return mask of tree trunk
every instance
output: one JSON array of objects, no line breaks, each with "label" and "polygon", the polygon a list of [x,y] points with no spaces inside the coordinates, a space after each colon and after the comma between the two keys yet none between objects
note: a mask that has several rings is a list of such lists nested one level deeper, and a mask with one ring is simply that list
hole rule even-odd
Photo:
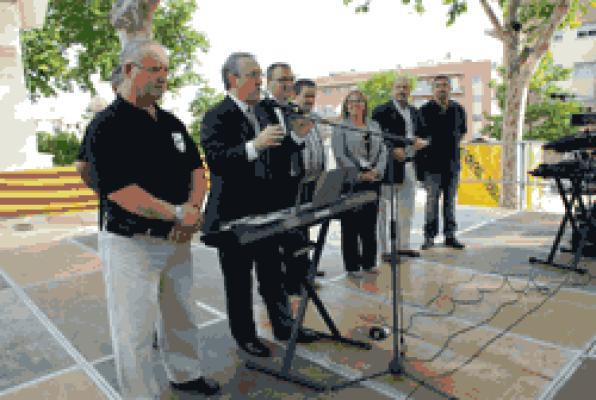
[{"label": "tree trunk", "polygon": [[502,26],[486,0],[479,0],[494,28],[495,35],[503,42],[503,64],[506,68],[505,80],[506,94],[505,107],[503,111],[502,134],[502,186],[500,202],[502,207],[518,209],[520,203],[519,188],[520,172],[525,175],[526,171],[518,171],[518,143],[522,138],[525,109],[528,95],[528,89],[531,77],[541,58],[547,50],[554,31],[558,27],[570,8],[571,0],[556,0],[556,5],[550,18],[544,20],[533,43],[528,43],[521,52],[520,47],[522,42],[520,34],[521,28],[518,19],[518,12],[522,4],[522,0],[509,0],[507,17],[504,17]]},{"label": "tree trunk", "polygon": [[502,177],[503,183],[501,193],[501,206],[506,208],[517,209],[520,204],[519,183],[521,179],[520,172],[525,174],[525,171],[518,171],[518,144],[522,139],[525,110],[527,101],[528,89],[533,69],[529,63],[515,65],[517,58],[518,38],[510,37],[504,44],[504,62],[507,67],[506,80],[505,108],[503,117],[502,134]]},{"label": "tree trunk", "polygon": [[504,117],[502,131],[502,177],[503,181],[501,201],[501,206],[514,209],[518,208],[519,200],[518,181],[520,177],[518,176],[517,163],[518,143],[522,137],[522,129],[525,99],[527,92],[523,85],[518,84],[519,78],[518,73],[506,82],[507,87]]}]

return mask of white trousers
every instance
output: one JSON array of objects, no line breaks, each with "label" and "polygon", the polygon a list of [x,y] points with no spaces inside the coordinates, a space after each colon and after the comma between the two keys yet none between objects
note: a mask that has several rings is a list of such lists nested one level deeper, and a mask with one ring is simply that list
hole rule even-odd
[{"label": "white trousers", "polygon": [[193,319],[193,309],[191,293],[193,278],[190,243],[180,244],[160,239],[143,236],[126,237],[102,231],[99,237],[100,254],[102,258],[110,327],[118,381],[123,399],[159,399],[161,390],[155,378],[155,359],[152,344],[156,327],[161,358],[169,381],[180,383],[196,379],[200,376],[199,363],[199,334]]},{"label": "white trousers", "polygon": [[379,205],[378,235],[379,249],[379,253],[390,253],[391,249],[390,224],[391,208],[391,190],[394,190],[395,194],[394,201],[397,201],[397,209],[396,222],[398,231],[397,244],[397,250],[403,250],[410,249],[410,236],[412,225],[412,221],[415,205],[416,181],[415,171],[411,162],[405,164],[405,174],[403,183],[399,184],[385,184],[381,185],[381,189]]}]

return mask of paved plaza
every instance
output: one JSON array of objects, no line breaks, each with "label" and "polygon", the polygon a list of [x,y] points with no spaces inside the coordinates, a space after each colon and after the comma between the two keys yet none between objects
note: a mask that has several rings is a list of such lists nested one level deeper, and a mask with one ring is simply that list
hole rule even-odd
[{"label": "paved plaza", "polygon": [[[404,315],[406,370],[433,387],[434,391],[409,378],[383,376],[337,391],[319,393],[248,369],[243,364],[249,357],[237,349],[230,335],[225,312],[225,294],[216,252],[197,241],[193,243],[196,322],[201,328],[203,372],[223,383],[220,399],[438,399],[452,397],[462,399],[590,399],[596,391],[596,278],[596,261],[584,258],[581,264],[592,274],[580,275],[528,263],[528,256],[546,256],[562,215],[460,206],[457,211],[461,238],[468,246],[462,252],[439,245],[416,260],[406,260],[400,265]],[[110,338],[101,265],[97,252],[97,220],[94,212],[0,219],[0,399],[119,399]],[[362,350],[324,340],[299,347],[291,371],[330,385],[384,370],[392,357],[392,337],[376,342],[367,337],[371,326],[391,324],[391,266],[379,265],[380,273],[355,280],[346,278],[341,260],[339,223],[333,222],[319,268],[326,272],[318,293],[343,335],[372,342],[372,350]],[[273,340],[261,299],[255,292],[254,300],[260,334],[266,338],[275,355],[265,363],[280,368],[286,343]],[[326,327],[312,304],[308,306],[305,326],[324,331]],[[183,393],[167,389],[165,374],[156,363],[157,373],[164,388],[164,399],[194,399]],[[413,240],[415,246],[420,245],[423,209],[418,207],[415,214]],[[562,253],[558,259],[567,261],[570,256]],[[293,298],[293,305],[296,310],[300,299]]]}]

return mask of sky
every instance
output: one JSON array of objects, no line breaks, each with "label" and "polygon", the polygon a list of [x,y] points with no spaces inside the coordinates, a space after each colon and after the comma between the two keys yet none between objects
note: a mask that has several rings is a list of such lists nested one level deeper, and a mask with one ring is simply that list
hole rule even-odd
[{"label": "sky", "polygon": [[[263,70],[271,63],[281,61],[290,63],[297,77],[314,78],[341,71],[372,71],[402,67],[414,66],[418,63],[433,60],[437,62],[445,61],[448,52],[453,62],[461,59],[501,61],[501,43],[484,33],[492,26],[476,0],[469,0],[469,11],[457,19],[454,25],[446,27],[446,7],[438,0],[425,0],[428,10],[422,15],[415,13],[411,6],[403,5],[400,0],[374,0],[368,14],[356,14],[353,7],[345,7],[342,0],[197,0],[198,9],[192,21],[193,27],[206,35],[210,43],[208,54],[199,54],[199,71],[216,90],[223,91],[220,69],[227,56],[233,51],[248,51],[255,55]],[[56,113],[75,120],[86,107],[90,96],[76,92],[60,96],[59,102],[49,101],[56,106]],[[164,105],[175,113],[186,123],[190,123],[191,116],[187,109],[196,92],[196,88],[188,88],[176,96],[167,96]],[[111,102],[112,96],[109,84],[98,87],[100,96]]]},{"label": "sky", "polygon": [[290,63],[296,76],[313,78],[340,71],[371,71],[394,68],[399,65],[405,67],[429,60],[442,61],[449,52],[452,60],[466,59],[477,60],[489,59],[500,63],[502,52],[500,42],[486,35],[484,30],[491,29],[491,24],[476,0],[470,0],[468,12],[460,17],[452,27],[446,27],[446,8],[437,0],[425,0],[428,10],[422,15],[415,13],[411,6],[401,4],[401,0],[374,0],[368,14],[356,14],[353,7],[346,7],[341,0],[197,0],[198,10],[193,21],[194,28],[207,34],[211,47],[207,54],[200,57],[201,70],[215,89],[223,90],[220,74],[221,65],[229,53],[236,51],[249,51],[256,56],[263,69],[272,62],[283,61]]}]

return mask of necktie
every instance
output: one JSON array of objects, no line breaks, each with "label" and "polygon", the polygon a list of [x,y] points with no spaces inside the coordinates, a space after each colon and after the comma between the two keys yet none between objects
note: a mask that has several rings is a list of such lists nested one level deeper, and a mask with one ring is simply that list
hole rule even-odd
[{"label": "necktie", "polygon": [[364,137],[364,141],[366,153],[366,160],[369,161],[370,161],[371,157],[371,136],[370,132],[366,132],[365,136]]},{"label": "necktie", "polygon": [[260,131],[260,127],[257,119],[254,113],[254,108],[250,106],[247,107],[246,115],[255,130],[255,137]]}]

